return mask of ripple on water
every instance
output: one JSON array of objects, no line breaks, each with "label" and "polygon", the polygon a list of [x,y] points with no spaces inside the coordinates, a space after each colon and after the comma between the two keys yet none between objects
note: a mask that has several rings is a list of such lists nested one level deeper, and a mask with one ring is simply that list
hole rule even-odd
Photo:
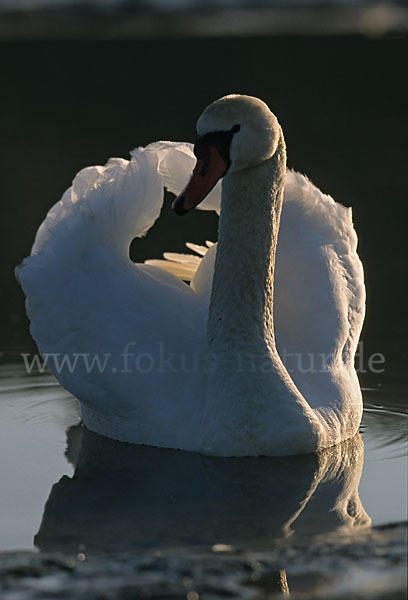
[{"label": "ripple on water", "polygon": [[366,442],[366,452],[375,452],[377,461],[406,456],[408,447],[408,421],[407,390],[400,386],[394,388],[390,386],[385,387],[369,388],[363,388],[364,404],[364,411],[361,429]]},{"label": "ripple on water", "polygon": [[27,373],[22,365],[9,364],[0,366],[0,414],[3,425],[11,421],[23,424],[36,426],[40,423],[48,423],[52,426],[62,425],[67,426],[79,420],[79,408],[78,401],[58,384],[55,378],[49,373]]}]

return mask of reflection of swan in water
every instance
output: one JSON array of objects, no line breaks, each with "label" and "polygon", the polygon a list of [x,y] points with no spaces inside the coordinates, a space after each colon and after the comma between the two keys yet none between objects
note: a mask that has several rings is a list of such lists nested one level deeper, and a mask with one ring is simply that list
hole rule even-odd
[{"label": "reflection of swan in water", "polygon": [[274,542],[288,538],[291,534],[313,536],[340,528],[367,525],[371,522],[361,503],[358,493],[364,454],[362,438],[358,436],[338,446],[318,453],[298,457],[220,458],[116,442],[83,429],[82,444],[78,455],[74,447],[79,441],[77,428],[68,435],[68,456],[76,464],[74,477],[63,476],[52,489],[35,542],[42,551],[76,551],[82,543],[90,552],[113,551],[152,547],[203,546],[219,543],[231,544],[236,547],[267,548]]}]

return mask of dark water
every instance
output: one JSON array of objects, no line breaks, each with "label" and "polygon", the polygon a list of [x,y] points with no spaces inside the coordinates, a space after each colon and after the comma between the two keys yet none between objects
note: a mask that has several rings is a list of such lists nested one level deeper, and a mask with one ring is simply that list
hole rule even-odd
[{"label": "dark water", "polygon": [[[207,103],[225,93],[240,92],[256,95],[266,100],[278,116],[286,135],[289,165],[309,175],[313,182],[340,202],[353,207],[360,252],[365,268],[368,294],[367,317],[363,337],[371,352],[388,352],[392,363],[405,357],[406,310],[403,289],[404,281],[406,220],[402,216],[406,203],[406,142],[408,135],[406,76],[407,39],[369,39],[361,37],[289,37],[224,38],[219,39],[155,39],[130,42],[63,42],[3,43],[0,47],[2,90],[0,97],[0,127],[4,143],[0,145],[2,218],[1,223],[1,345],[4,351],[11,345],[26,344],[29,340],[21,293],[14,280],[13,269],[29,252],[36,230],[49,207],[56,202],[77,171],[85,165],[102,164],[111,156],[126,156],[130,149],[157,139],[194,140],[196,118]],[[133,258],[159,257],[164,250],[182,250],[185,240],[202,241],[216,238],[217,218],[202,212],[179,219],[168,210],[146,239],[132,247]]]}]

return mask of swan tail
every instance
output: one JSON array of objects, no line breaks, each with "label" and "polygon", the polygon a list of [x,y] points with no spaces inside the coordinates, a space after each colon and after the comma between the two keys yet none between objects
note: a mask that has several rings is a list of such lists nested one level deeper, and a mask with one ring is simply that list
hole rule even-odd
[{"label": "swan tail", "polygon": [[180,263],[180,262],[168,259],[149,259],[144,262],[148,265],[157,267],[165,271],[174,275],[179,279],[186,282],[191,282],[195,274],[197,267],[194,265]]},{"label": "swan tail", "polygon": [[211,290],[217,244],[207,240],[205,246],[187,242],[186,247],[193,251],[199,255],[165,252],[162,259],[149,259],[145,261],[145,264],[157,267],[176,276],[181,280],[190,283],[192,289],[202,298],[209,302]]},{"label": "swan tail", "polygon": [[158,267],[174,275],[183,281],[190,282],[192,281],[201,263],[203,257],[207,252],[210,246],[201,246],[188,242],[185,245],[199,255],[193,254],[189,254],[166,252],[163,255],[163,259],[149,259],[145,261],[145,264]]}]

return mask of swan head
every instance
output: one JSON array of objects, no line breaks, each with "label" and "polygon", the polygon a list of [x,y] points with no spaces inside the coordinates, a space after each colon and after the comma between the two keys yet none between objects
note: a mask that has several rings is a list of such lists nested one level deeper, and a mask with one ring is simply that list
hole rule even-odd
[{"label": "swan head", "polygon": [[233,94],[220,98],[209,105],[200,116],[197,123],[197,132],[198,136],[195,143],[194,150],[197,162],[190,180],[186,187],[173,203],[173,208],[178,215],[184,214],[199,204],[222,177],[247,169],[255,167],[272,157],[276,151],[281,134],[280,126],[275,116],[261,99],[249,96]]}]

